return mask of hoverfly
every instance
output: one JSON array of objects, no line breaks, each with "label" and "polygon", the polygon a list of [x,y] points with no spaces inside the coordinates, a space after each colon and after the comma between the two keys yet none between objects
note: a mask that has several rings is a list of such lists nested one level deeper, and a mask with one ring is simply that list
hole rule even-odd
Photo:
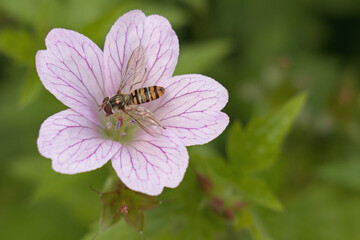
[{"label": "hoverfly", "polygon": [[[141,104],[149,102],[159,98],[164,94],[165,90],[163,87],[157,86],[143,87],[132,91],[133,86],[144,81],[147,71],[144,65],[145,59],[145,49],[140,44],[132,53],[126,67],[119,89],[116,94],[110,97],[105,97],[100,107],[99,112],[103,109],[107,117],[113,114],[116,119],[122,126],[123,119],[120,113],[124,112],[124,119],[127,115],[146,132],[152,135],[156,135],[161,133],[161,129],[165,129],[155,117],[153,113],[144,107],[139,105]],[[126,85],[130,85],[129,93],[123,93],[122,91]]]}]

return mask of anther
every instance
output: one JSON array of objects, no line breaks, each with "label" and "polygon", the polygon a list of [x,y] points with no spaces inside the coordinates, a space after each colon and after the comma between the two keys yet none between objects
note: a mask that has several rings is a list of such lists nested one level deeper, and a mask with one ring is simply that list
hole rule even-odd
[{"label": "anther", "polygon": [[119,118],[116,124],[115,130],[116,129],[117,131],[122,124],[122,122],[120,118]]},{"label": "anther", "polygon": [[107,129],[113,128],[112,127],[112,123],[111,122],[107,122],[105,126],[106,128]]}]

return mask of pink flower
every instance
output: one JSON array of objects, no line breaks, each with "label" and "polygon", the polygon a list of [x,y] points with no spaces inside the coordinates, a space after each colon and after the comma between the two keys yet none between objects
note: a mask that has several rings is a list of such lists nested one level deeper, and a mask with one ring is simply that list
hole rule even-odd
[{"label": "pink flower", "polygon": [[[46,37],[46,50],[39,50],[36,56],[36,66],[38,74],[45,88],[69,108],[46,119],[41,127],[37,143],[39,151],[43,156],[52,159],[52,166],[55,171],[66,174],[73,174],[92,170],[102,167],[110,158],[114,169],[119,177],[130,189],[152,195],[159,195],[165,187],[175,188],[182,180],[189,162],[186,146],[208,143],[224,131],[229,122],[228,116],[221,111],[228,101],[228,94],[226,89],[213,79],[199,74],[172,76],[176,65],[179,53],[178,39],[167,19],[157,15],[146,16],[139,10],[134,10],[120,17],[107,35],[103,52],[95,43],[81,34],[67,29],[53,29]],[[116,94],[121,82],[128,61],[132,53],[139,46],[143,46],[145,53],[145,64],[147,71],[144,81],[133,89],[157,85],[165,88],[165,94],[160,98],[142,105],[149,109],[165,128],[160,136],[152,136],[130,121],[124,122],[120,128],[114,127],[113,117],[105,117],[105,112],[98,110],[104,98]],[[126,86],[122,92],[128,93],[130,86]]]}]

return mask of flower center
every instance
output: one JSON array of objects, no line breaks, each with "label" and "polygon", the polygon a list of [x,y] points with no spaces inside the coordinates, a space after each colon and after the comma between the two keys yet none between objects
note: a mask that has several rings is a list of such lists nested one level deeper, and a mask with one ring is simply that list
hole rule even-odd
[{"label": "flower center", "polygon": [[136,134],[140,129],[134,121],[128,116],[127,116],[122,112],[118,112],[109,117],[105,118],[103,131],[102,132],[104,136],[108,139],[110,139],[121,143],[124,144],[131,142],[134,138]]}]

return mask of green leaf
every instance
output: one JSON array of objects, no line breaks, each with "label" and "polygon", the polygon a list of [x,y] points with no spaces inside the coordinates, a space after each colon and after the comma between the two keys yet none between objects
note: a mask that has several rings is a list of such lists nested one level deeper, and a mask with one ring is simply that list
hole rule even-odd
[{"label": "green leaf", "polygon": [[169,21],[172,26],[172,28],[176,30],[178,28],[182,27],[189,22],[189,13],[182,8],[177,5],[170,4],[167,2],[156,2],[144,1],[140,1],[138,2],[137,3],[136,8],[143,9],[145,15],[149,15],[156,14],[164,17],[169,20]]},{"label": "green leaf", "polygon": [[249,201],[263,206],[276,211],[282,211],[283,209],[281,204],[277,198],[274,195],[268,186],[263,180],[255,178],[249,177],[246,178],[238,179],[235,183],[238,188],[238,190],[242,192]]},{"label": "green leaf", "polygon": [[[103,182],[103,178],[104,170],[99,170],[94,172],[74,175],[65,175],[57,173],[51,168],[51,162],[39,156],[23,156],[18,159],[13,159],[12,164],[10,168],[10,172],[13,177],[29,185],[33,188],[29,197],[33,205],[34,205],[42,201],[48,201],[52,200],[60,203],[67,208],[74,218],[84,223],[97,217],[100,210],[99,198],[89,189],[88,184],[97,185]],[[95,209],[95,211],[90,211],[87,209]]]},{"label": "green leaf", "polygon": [[146,210],[151,209],[155,207],[158,207],[161,203],[161,201],[155,197],[154,196],[150,196],[139,192],[129,191],[128,194],[128,198],[132,200],[129,201],[129,206],[136,209]]},{"label": "green leaf", "polygon": [[144,228],[144,211],[139,209],[133,209],[131,207],[128,211],[128,213],[124,215],[124,217],[129,225],[133,227],[137,232],[142,232]]},{"label": "green leaf", "polygon": [[19,20],[26,23],[33,24],[37,20],[33,18],[37,16],[38,10],[38,1],[34,2],[26,0],[9,1],[5,0],[0,0],[1,9],[7,13],[9,15],[15,18],[19,21]]},{"label": "green leaf", "polygon": [[36,46],[35,42],[32,36],[26,31],[18,29],[8,29],[0,31],[0,51],[8,56],[12,58],[19,63],[33,65],[35,60]]},{"label": "green leaf", "polygon": [[360,160],[359,156],[354,156],[349,159],[345,160],[326,163],[321,166],[317,171],[318,175],[321,179],[334,184],[345,187],[352,190],[360,191],[360,179],[359,175],[360,171]]},{"label": "green leaf", "polygon": [[191,8],[197,11],[197,12],[206,13],[208,10],[208,5],[209,3],[205,0],[181,0]]},{"label": "green leaf", "polygon": [[29,72],[25,78],[24,84],[22,84],[20,91],[19,103],[21,107],[25,107],[34,101],[37,96],[39,95],[41,88],[42,85],[40,80],[34,68],[30,68],[32,69],[29,69]]},{"label": "green leaf", "polygon": [[198,43],[185,45],[184,43],[181,48],[181,55],[180,53],[178,64],[174,74],[175,75],[204,72],[208,69],[210,69],[220,62],[230,53],[231,49],[231,42],[227,39],[216,39],[214,40],[206,41]]},{"label": "green leaf", "polygon": [[235,165],[237,165],[237,163],[233,161],[237,161],[236,160],[232,160],[241,154],[242,149],[240,149],[241,145],[240,140],[241,140],[245,137],[243,137],[244,133],[240,122],[237,119],[230,127],[230,131],[228,136],[227,143],[226,148],[227,146],[227,155],[233,162],[229,163]]},{"label": "green leaf", "polygon": [[194,148],[189,148],[189,154],[195,166],[197,171],[202,174],[207,175],[215,179],[219,178],[224,178],[226,179],[229,173],[227,164],[226,163],[224,159],[215,152],[214,152],[212,147],[209,145],[204,145],[202,146],[197,146]]},{"label": "green leaf", "polygon": [[91,240],[95,239],[98,240],[119,239],[124,239],[139,240],[143,239],[142,235],[137,232],[132,228],[124,221],[119,221],[119,222],[114,225],[113,225],[104,231],[98,234],[96,230],[87,234],[88,235],[84,236],[83,240]]},{"label": "green leaf", "polygon": [[236,215],[233,223],[235,228],[238,229],[243,229],[245,228],[249,230],[254,240],[262,240],[260,232],[253,220],[252,211],[251,213],[251,208],[246,208],[238,212],[238,214]]},{"label": "green leaf", "polygon": [[102,232],[111,226],[117,223],[121,218],[123,215],[126,221],[126,222],[138,232],[143,231],[144,225],[144,210],[146,210],[159,206],[161,202],[156,197],[133,191],[129,189],[116,177],[110,176],[107,180],[104,187],[105,192],[99,193],[103,205],[102,212],[99,227],[99,232]]},{"label": "green leaf", "polygon": [[296,194],[290,198],[286,204],[286,211],[281,214],[272,213],[265,211],[259,216],[263,221],[270,235],[279,240],[287,240],[291,239],[298,240],[306,239],[327,240],[352,239],[359,239],[360,231],[358,221],[360,214],[359,194],[323,184],[318,184],[314,182],[305,188],[298,189]]},{"label": "green leaf", "polygon": [[197,176],[197,184],[204,193],[220,196],[225,199],[229,202],[242,200],[243,198],[238,191],[234,191],[235,186],[231,181],[231,168],[224,158],[218,155],[210,145],[205,145],[201,146],[197,146],[189,149],[189,151],[191,162],[195,167]]},{"label": "green leaf", "polygon": [[101,193],[99,194],[102,202],[102,207],[99,225],[99,232],[103,232],[104,231],[111,226],[115,224],[119,221],[121,220],[121,210],[122,206],[121,201],[120,194],[116,192],[111,192],[107,193]]},{"label": "green leaf", "polygon": [[280,149],[281,145],[293,122],[304,102],[306,95],[304,94],[300,94],[291,100],[278,110],[263,117],[253,119],[248,125],[243,133],[242,133],[238,123],[233,126],[229,135],[228,144],[228,155],[234,170],[237,173],[253,173],[264,169],[273,163]]}]

